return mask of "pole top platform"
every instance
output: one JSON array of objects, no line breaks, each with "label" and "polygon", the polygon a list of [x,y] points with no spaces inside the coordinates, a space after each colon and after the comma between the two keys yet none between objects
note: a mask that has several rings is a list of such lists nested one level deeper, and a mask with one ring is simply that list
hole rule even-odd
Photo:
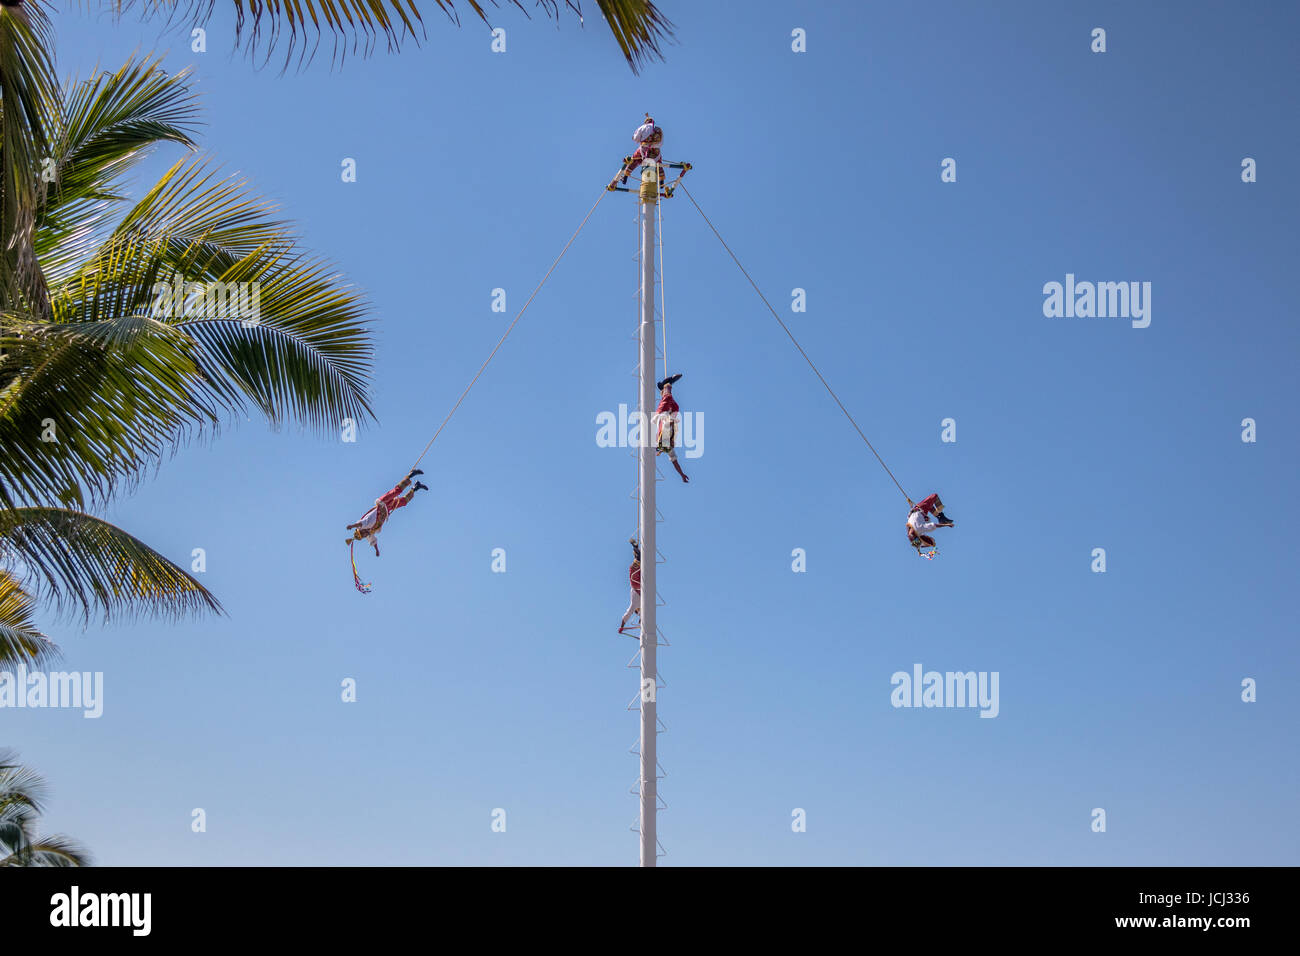
[{"label": "pole top platform", "polygon": [[[635,191],[642,202],[653,203],[660,197],[667,199],[672,197],[676,186],[693,167],[690,162],[664,162],[652,160],[645,160],[642,169],[642,181],[640,186],[635,188],[619,185],[619,175],[607,186],[607,190],[631,193]],[[662,189],[657,188],[653,181],[647,182],[647,175],[657,167],[680,170],[677,176],[671,183],[666,183]],[[632,157],[626,156],[624,160],[624,170],[632,161]],[[647,194],[652,191],[656,194],[652,197]]]}]

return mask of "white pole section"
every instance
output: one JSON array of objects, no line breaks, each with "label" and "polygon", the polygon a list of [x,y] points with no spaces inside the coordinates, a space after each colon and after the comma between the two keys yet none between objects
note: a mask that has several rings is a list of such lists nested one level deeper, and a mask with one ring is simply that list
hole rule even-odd
[{"label": "white pole section", "polygon": [[641,320],[639,335],[639,383],[643,430],[639,453],[639,523],[641,554],[641,599],[640,628],[641,641],[640,744],[640,866],[649,868],[657,865],[657,761],[656,660],[657,638],[656,607],[656,444],[651,420],[659,398],[656,386],[656,335],[654,307],[655,246],[655,211],[658,195],[658,167],[653,161],[643,164],[639,206],[641,218],[641,271],[640,294]]}]

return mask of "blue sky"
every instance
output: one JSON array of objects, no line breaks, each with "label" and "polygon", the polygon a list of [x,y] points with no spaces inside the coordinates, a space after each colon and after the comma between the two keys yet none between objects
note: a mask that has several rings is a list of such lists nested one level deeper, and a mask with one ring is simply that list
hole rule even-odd
[{"label": "blue sky", "polygon": [[[664,4],[679,33],[664,63],[632,76],[593,8],[585,28],[501,10],[508,52],[494,55],[484,26],[452,27],[430,10],[423,47],[282,76],[229,54],[230,23],[212,24],[208,54],[193,55],[181,35],[69,13],[58,16],[59,65],[65,76],[119,65],[135,50],[166,49],[169,68],[194,63],[210,152],[282,204],[307,241],[369,294],[376,330],[375,426],[353,444],[250,420],[180,454],[104,514],[181,564],[200,546],[227,617],[88,629],[44,618],[70,669],[104,672],[104,713],[4,711],[3,736],[54,788],[46,828],[77,836],[103,864],[635,864],[632,642],[616,635],[635,516],[633,459],[595,443],[597,414],[635,401],[635,203],[625,193],[608,197],[422,465],[431,489],[388,525],[381,559],[362,558],[372,595],[353,590],[342,529],[404,473],[616,168],[645,110],[666,129],[665,154],[696,164],[686,183],[915,499],[937,488],[957,522],[934,562],[918,561],[904,540],[905,503],[683,196],[664,207],[669,349],[683,409],[705,417],[704,454],[661,486],[662,720],[663,865],[1297,864],[1296,550],[1286,522],[1297,491],[1295,234],[1294,9],[1198,3],[811,4]],[[891,707],[891,674],[924,669],[999,672],[1000,713]],[[1152,321],[1044,317],[1042,286],[1066,277],[1152,283]],[[1107,29],[1107,53],[1090,52],[1092,28]],[[340,680],[357,680],[358,702],[340,702]],[[1258,160],[1258,183],[1240,181],[1245,156]],[[957,183],[939,181],[944,157],[957,160]],[[358,182],[340,182],[343,158],[357,160]],[[791,289],[806,289],[807,312],[791,313]],[[1241,702],[1242,679],[1258,681],[1258,702]],[[807,30],[807,53],[790,51],[792,29]],[[491,573],[492,549],[506,549],[507,573]],[[490,311],[496,287],[507,289],[508,313]],[[507,810],[507,832],[490,831],[492,809]],[[807,833],[791,832],[792,809],[807,811]],[[941,442],[942,419],[956,419],[957,442]],[[194,807],[206,810],[207,833],[190,831]],[[791,571],[792,549],[806,549],[807,572]],[[1091,571],[1093,548],[1106,549],[1106,573]]]}]

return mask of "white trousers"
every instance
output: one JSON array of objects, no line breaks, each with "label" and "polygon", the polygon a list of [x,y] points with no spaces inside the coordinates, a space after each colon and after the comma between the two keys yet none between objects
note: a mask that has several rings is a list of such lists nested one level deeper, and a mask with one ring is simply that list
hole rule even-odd
[{"label": "white trousers", "polygon": [[676,443],[677,433],[677,426],[676,415],[668,413],[655,415],[658,421],[657,452],[666,453],[672,462],[677,463],[677,458],[674,447]]},{"label": "white trousers", "polygon": [[631,595],[629,605],[622,618],[620,627],[626,626],[629,617],[634,613],[640,616],[640,594],[634,589],[630,589]]}]

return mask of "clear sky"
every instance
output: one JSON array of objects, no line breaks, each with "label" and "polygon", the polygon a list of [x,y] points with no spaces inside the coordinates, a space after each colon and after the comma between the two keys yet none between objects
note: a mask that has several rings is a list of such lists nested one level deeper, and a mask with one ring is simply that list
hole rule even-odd
[{"label": "clear sky", "polygon": [[[663,3],[680,41],[639,78],[626,68],[592,3],[585,28],[502,9],[508,51],[494,55],[485,26],[447,24],[429,3],[424,46],[282,76],[230,54],[231,24],[213,23],[208,54],[192,54],[183,35],[67,12],[57,18],[61,73],[118,67],[133,50],[166,50],[169,68],[195,64],[212,153],[283,205],[307,241],[369,294],[376,325],[375,425],[353,443],[248,421],[180,454],[104,514],[184,566],[198,547],[227,617],[99,628],[42,618],[70,669],[104,672],[104,716],[54,710],[0,711],[3,741],[48,778],[55,797],[43,825],[82,840],[103,864],[636,864],[631,641],[614,633],[626,599],[635,469],[627,450],[597,447],[596,416],[635,401],[635,211],[630,195],[609,196],[422,465],[431,489],[387,526],[381,559],[359,555],[372,595],[353,589],[343,528],[405,472],[618,165],[645,110],[666,129],[665,154],[696,164],[686,182],[914,498],[940,490],[957,528],[940,532],[941,556],[919,561],[904,540],[907,505],[683,196],[664,208],[669,353],[683,409],[704,416],[704,453],[660,485],[662,673],[663,865],[1299,864],[1295,550],[1297,349],[1294,6],[1216,3],[785,3]],[[891,706],[892,674],[924,670],[998,672],[1000,712]],[[1080,280],[1151,282],[1151,320],[1045,317],[1043,285]],[[1242,158],[1258,161],[1258,183],[1241,182]],[[343,679],[356,679],[358,702],[340,702]],[[1106,29],[1106,53],[1090,51],[1092,28]],[[507,573],[491,572],[493,548],[506,549]],[[207,833],[191,833],[192,809],[205,809]],[[491,832],[493,808],[507,811],[506,833]],[[507,290],[507,313],[490,310],[496,287]],[[807,52],[791,51],[793,29],[806,29]]]}]

